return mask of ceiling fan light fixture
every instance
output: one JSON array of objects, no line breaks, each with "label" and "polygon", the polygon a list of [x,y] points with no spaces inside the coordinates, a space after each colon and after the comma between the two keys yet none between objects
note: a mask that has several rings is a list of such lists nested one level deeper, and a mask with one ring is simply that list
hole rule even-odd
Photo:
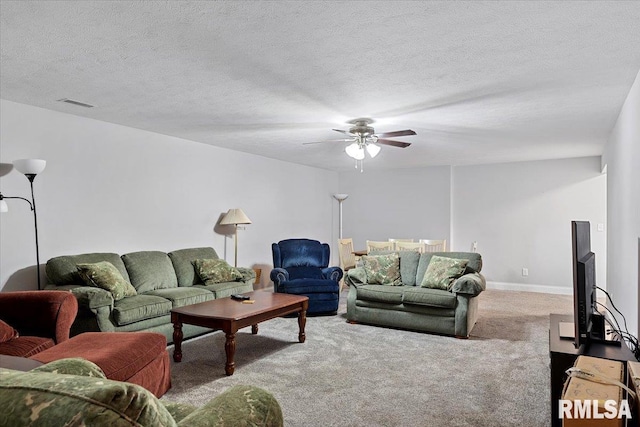
[{"label": "ceiling fan light fixture", "polygon": [[373,143],[369,143],[366,145],[366,149],[371,158],[372,158],[376,157],[381,150],[381,147]]},{"label": "ceiling fan light fixture", "polygon": [[361,160],[364,159],[365,155],[364,149],[356,142],[353,143],[346,147],[345,151],[347,155],[357,160]]}]

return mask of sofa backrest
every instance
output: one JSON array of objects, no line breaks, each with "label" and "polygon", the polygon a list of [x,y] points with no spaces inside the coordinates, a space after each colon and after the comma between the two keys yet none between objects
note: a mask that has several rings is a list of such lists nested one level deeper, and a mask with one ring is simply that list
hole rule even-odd
[{"label": "sofa backrest", "polygon": [[121,257],[129,276],[131,284],[135,287],[138,293],[142,293],[158,289],[177,288],[178,284],[175,270],[169,257],[166,253],[159,251],[142,251],[125,254]]},{"label": "sofa backrest", "polygon": [[309,239],[288,239],[272,244],[272,251],[274,268],[307,267],[325,268],[328,267],[330,255],[330,249],[328,244]]},{"label": "sofa backrest", "polygon": [[46,275],[50,283],[60,286],[67,285],[85,285],[85,283],[78,273],[76,264],[85,263],[95,263],[105,261],[109,262],[114,265],[126,280],[130,281],[129,275],[120,255],[113,253],[86,253],[88,254],[69,255],[52,258],[46,263]]},{"label": "sofa backrest", "polygon": [[418,285],[421,283],[432,257],[436,254],[436,256],[459,259],[466,259],[469,261],[467,265],[467,270],[471,270],[473,272],[480,272],[482,268],[482,259],[480,253],[470,252],[434,252],[430,253],[424,253],[420,255],[416,276],[416,284]]},{"label": "sofa backrest", "polygon": [[178,286],[182,287],[187,286],[191,286],[204,283],[202,281],[196,273],[193,263],[196,259],[217,259],[219,258],[215,250],[210,247],[204,247],[200,248],[190,248],[177,250],[167,253],[173,265],[177,279]]}]

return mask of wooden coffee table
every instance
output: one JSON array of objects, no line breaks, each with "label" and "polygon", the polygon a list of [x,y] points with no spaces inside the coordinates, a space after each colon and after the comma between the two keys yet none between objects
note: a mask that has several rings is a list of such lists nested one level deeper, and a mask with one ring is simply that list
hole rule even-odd
[{"label": "wooden coffee table", "polygon": [[173,360],[180,363],[182,359],[182,343],[183,339],[182,324],[188,324],[217,329],[221,329],[225,332],[226,340],[225,344],[226,360],[225,371],[227,376],[233,375],[235,368],[234,358],[236,347],[235,335],[238,330],[248,326],[252,326],[252,334],[258,334],[258,323],[278,317],[297,312],[299,329],[298,340],[302,344],[305,340],[306,313],[308,306],[308,297],[288,294],[257,291],[242,294],[251,297],[254,303],[248,304],[227,297],[187,306],[171,309],[171,319],[174,326],[173,338],[174,346]]}]

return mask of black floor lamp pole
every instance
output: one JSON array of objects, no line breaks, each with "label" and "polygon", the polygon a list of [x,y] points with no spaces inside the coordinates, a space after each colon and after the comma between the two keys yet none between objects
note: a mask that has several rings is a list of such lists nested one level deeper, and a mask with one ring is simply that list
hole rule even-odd
[{"label": "black floor lamp pole", "polygon": [[41,290],[41,275],[40,271],[39,248],[38,235],[37,216],[36,205],[35,201],[33,185],[33,181],[36,175],[34,174],[27,174],[26,176],[30,182],[30,186],[32,199],[31,204],[32,202],[32,208],[34,219],[35,238],[36,252],[36,258],[37,262],[36,266],[37,272],[37,280],[38,290]]}]

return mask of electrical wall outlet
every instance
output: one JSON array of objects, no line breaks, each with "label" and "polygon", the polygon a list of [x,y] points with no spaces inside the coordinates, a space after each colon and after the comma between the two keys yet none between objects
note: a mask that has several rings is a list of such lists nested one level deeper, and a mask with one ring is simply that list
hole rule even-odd
[{"label": "electrical wall outlet", "polygon": [[597,226],[597,231],[599,232],[603,232],[604,230],[604,224],[602,223],[598,223]]},{"label": "electrical wall outlet", "polygon": [[477,252],[477,241],[475,241],[472,243],[472,247],[471,249],[473,253]]},{"label": "electrical wall outlet", "polygon": [[529,273],[528,268],[524,267],[522,269],[522,276],[527,277]]}]

